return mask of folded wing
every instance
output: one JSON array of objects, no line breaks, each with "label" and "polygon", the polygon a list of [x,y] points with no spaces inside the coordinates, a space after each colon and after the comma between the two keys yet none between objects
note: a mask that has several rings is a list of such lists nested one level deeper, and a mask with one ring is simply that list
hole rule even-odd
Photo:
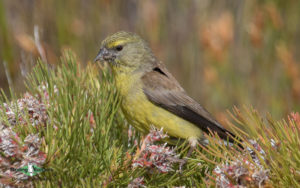
[{"label": "folded wing", "polygon": [[233,134],[224,128],[215,120],[212,117],[202,106],[186,94],[186,93],[176,80],[166,69],[162,64],[158,64],[151,71],[142,76],[142,80],[144,85],[143,90],[148,99],[154,104],[161,107],[170,112],[190,122],[200,128],[203,132],[209,133],[209,130],[215,132],[223,139],[231,142],[235,141],[228,135],[235,137]]}]

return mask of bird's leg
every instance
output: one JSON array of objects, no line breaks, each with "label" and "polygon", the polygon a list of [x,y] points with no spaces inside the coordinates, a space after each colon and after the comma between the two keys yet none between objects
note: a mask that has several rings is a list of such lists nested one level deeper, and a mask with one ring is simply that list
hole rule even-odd
[{"label": "bird's leg", "polygon": [[190,157],[192,153],[196,147],[197,143],[198,145],[198,140],[196,138],[193,138],[189,139],[189,141],[190,147],[188,152],[186,156],[186,157]]},{"label": "bird's leg", "polygon": [[192,145],[190,145],[190,147],[186,156],[187,158],[190,157],[196,146]]},{"label": "bird's leg", "polygon": [[185,165],[187,162],[187,158],[189,158],[196,147],[196,146],[198,142],[198,140],[193,138],[194,139],[189,139],[189,143],[190,147],[188,152],[185,158],[185,159],[182,160],[180,164],[179,168],[180,172],[181,170],[184,164]]}]

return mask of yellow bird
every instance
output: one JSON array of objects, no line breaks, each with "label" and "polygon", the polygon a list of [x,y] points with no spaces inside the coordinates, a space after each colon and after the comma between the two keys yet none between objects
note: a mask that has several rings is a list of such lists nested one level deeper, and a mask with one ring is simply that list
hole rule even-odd
[{"label": "yellow bird", "polygon": [[209,133],[209,130],[215,132],[223,139],[231,142],[235,141],[231,137],[235,137],[233,134],[224,128],[198,103],[189,96],[166,68],[153,54],[149,46],[142,38],[135,34],[122,31],[107,37],[101,44],[101,48],[95,60],[96,61],[107,62],[112,69],[117,89],[120,93],[121,97],[121,107],[123,112],[129,123],[143,133],[147,133],[152,126],[163,129],[168,135],[173,137],[187,139],[193,148],[197,143],[197,141],[203,139],[203,132]]}]

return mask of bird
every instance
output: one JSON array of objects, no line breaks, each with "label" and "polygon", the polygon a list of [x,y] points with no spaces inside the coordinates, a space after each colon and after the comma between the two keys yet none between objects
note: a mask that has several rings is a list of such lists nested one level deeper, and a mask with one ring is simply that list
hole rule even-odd
[{"label": "bird", "polygon": [[94,61],[106,62],[111,67],[117,90],[120,94],[121,98],[121,109],[127,120],[131,125],[144,134],[148,133],[152,126],[161,129],[172,137],[188,140],[193,149],[199,141],[203,140],[205,134],[215,133],[222,139],[234,143],[236,136],[231,132],[223,127],[220,123],[216,121],[210,113],[196,101],[190,97],[179,83],[162,62],[158,60],[152,51],[148,43],[138,35],[134,33],[124,31],[120,31],[105,38],[101,43],[100,50]]}]

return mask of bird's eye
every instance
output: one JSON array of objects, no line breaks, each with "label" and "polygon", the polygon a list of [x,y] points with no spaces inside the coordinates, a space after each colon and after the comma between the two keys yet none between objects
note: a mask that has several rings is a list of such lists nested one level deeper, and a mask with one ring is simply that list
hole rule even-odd
[{"label": "bird's eye", "polygon": [[123,46],[119,45],[118,46],[117,45],[115,49],[118,51],[121,51],[123,48]]}]

